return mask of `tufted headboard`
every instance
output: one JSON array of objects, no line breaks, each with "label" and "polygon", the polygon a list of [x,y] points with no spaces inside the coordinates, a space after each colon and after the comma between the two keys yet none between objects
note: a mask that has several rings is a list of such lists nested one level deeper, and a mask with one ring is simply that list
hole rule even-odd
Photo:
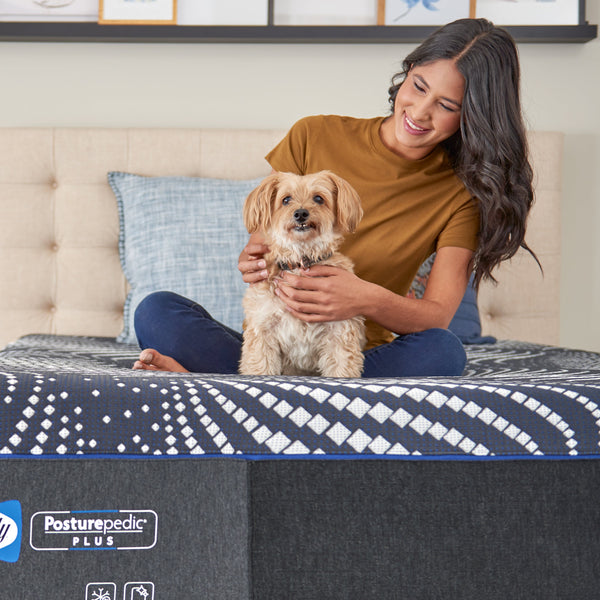
[{"label": "tufted headboard", "polygon": [[[118,256],[118,216],[114,196],[107,182],[106,173],[114,170],[149,175],[173,175],[244,179],[266,175],[271,170],[263,157],[285,133],[279,130],[143,129],[54,129],[0,128],[0,207],[3,225],[0,240],[0,347],[27,333],[116,336],[122,328],[122,311],[127,289]],[[558,343],[559,325],[560,245],[560,205],[562,150],[562,133],[535,132],[529,135],[535,173],[537,204],[531,215],[527,239],[544,266],[543,278],[533,260],[523,252],[498,270],[499,286],[484,284],[480,290],[479,303],[484,333],[505,339],[517,339],[552,344]]]}]

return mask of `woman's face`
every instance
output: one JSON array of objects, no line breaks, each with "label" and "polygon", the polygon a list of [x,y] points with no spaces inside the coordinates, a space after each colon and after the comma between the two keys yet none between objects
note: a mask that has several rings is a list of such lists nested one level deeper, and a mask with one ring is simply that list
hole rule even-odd
[{"label": "woman's face", "polygon": [[452,60],[438,60],[427,64],[413,66],[398,91],[394,106],[394,114],[382,125],[382,137],[384,142],[391,150],[407,159],[415,160],[425,157],[439,144],[458,131],[460,124],[460,116],[466,81]]}]

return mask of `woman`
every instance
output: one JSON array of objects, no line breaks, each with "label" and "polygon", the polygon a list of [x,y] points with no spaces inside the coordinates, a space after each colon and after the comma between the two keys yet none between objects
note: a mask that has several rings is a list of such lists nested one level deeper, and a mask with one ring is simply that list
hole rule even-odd
[{"label": "woman", "polygon": [[[363,377],[434,375],[461,375],[467,358],[459,340],[446,329],[462,298],[473,268],[475,285],[492,275],[492,269],[524,246],[525,222],[533,200],[532,181],[519,97],[519,63],[514,41],[505,31],[482,19],[463,19],[440,28],[405,59],[402,71],[394,76],[388,93],[393,112],[388,118],[360,119],[332,116],[308,117],[295,124],[281,143],[266,156],[274,170],[307,173],[329,168],[349,181],[360,194],[365,214],[357,232],[340,249],[355,262],[355,274],[324,266],[314,266],[300,275],[284,273],[277,292],[293,315],[308,322],[338,320],[361,314],[367,318],[367,344]],[[236,373],[242,336],[216,323],[198,305],[169,293],[157,293],[141,303],[136,314],[136,331],[143,350],[134,368]],[[239,258],[239,268],[245,282],[252,284],[266,278],[264,255],[268,250],[259,234],[254,234]],[[405,296],[418,267],[434,251],[436,256],[423,299],[410,299]],[[161,319],[158,336],[149,324]],[[180,331],[188,338],[182,343]]]}]

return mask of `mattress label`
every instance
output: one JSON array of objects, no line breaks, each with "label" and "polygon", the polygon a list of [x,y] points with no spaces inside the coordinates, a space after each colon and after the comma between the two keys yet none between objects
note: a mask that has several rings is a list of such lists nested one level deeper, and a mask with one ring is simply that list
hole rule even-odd
[{"label": "mattress label", "polygon": [[14,500],[4,502],[0,503],[0,561],[9,562],[16,562],[19,557],[21,544],[22,530],[22,514],[20,502]]},{"label": "mattress label", "polygon": [[116,550],[135,550],[150,549],[156,544],[158,519],[157,514],[151,510],[112,510],[84,511],[49,511],[37,512],[31,517],[30,528],[30,544],[33,549],[39,551]]}]

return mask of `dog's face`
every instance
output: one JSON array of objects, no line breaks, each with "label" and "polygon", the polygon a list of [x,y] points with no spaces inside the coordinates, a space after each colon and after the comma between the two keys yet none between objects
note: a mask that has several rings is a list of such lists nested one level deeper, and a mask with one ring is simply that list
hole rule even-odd
[{"label": "dog's face", "polygon": [[257,231],[268,232],[281,243],[309,242],[313,239],[354,232],[362,216],[362,210],[357,192],[343,179],[328,171],[322,171],[318,173],[302,176],[289,173],[278,173],[268,176],[248,197],[244,206],[244,222],[250,234]]}]

